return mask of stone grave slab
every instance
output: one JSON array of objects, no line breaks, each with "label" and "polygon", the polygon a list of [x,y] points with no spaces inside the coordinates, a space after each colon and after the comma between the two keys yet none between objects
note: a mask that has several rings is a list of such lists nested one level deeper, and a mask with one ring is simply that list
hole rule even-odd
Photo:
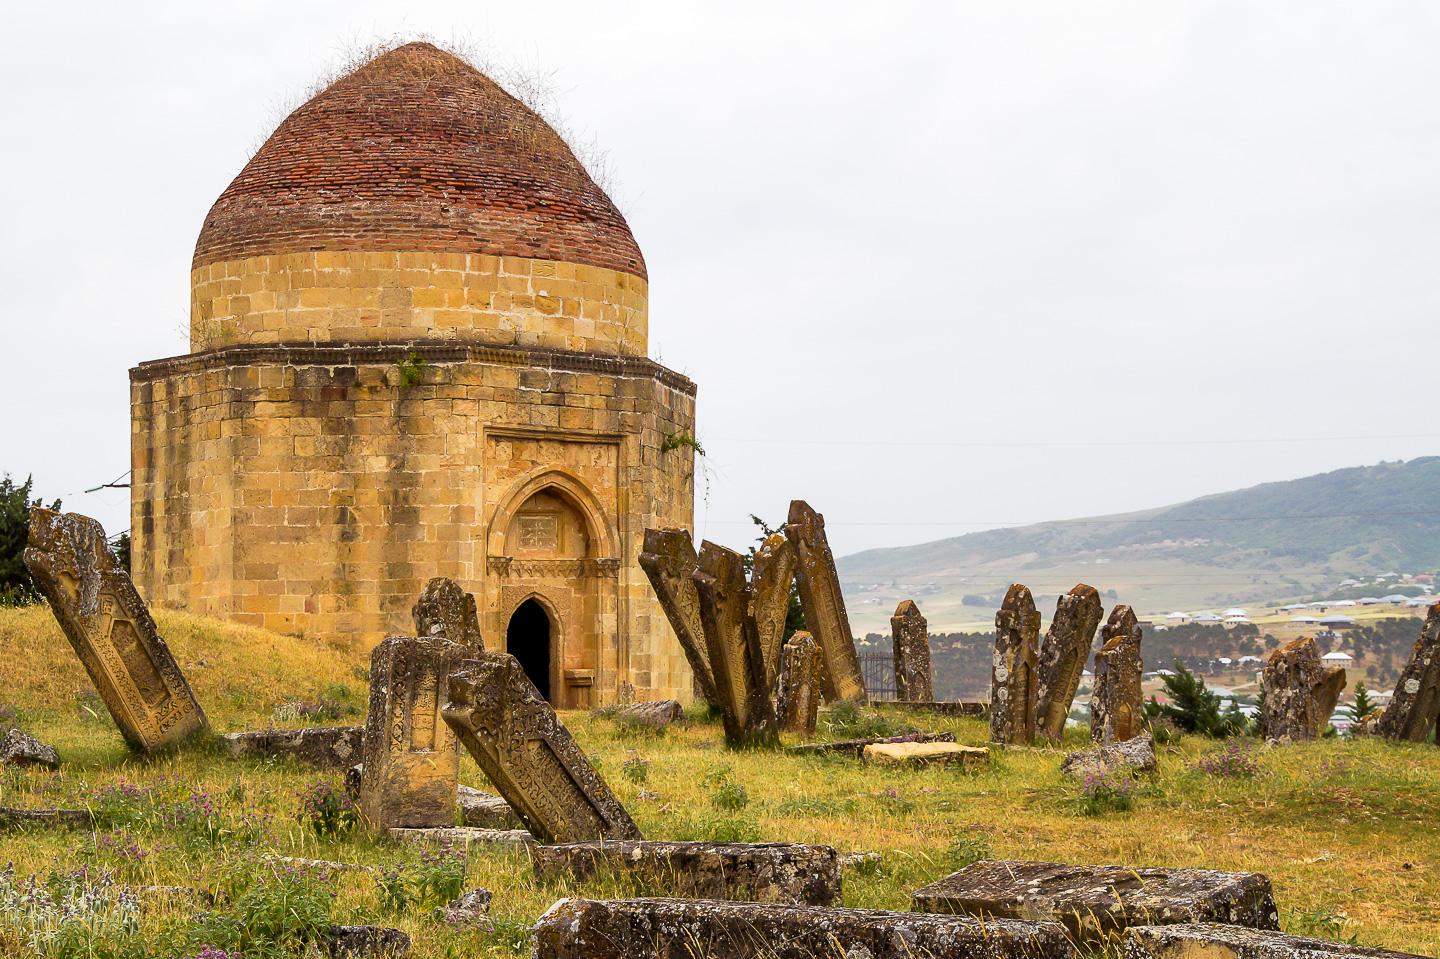
[{"label": "stone grave slab", "polygon": [[347,768],[360,759],[363,753],[364,726],[337,726],[308,728],[295,730],[270,730],[223,733],[216,738],[221,751],[234,758],[251,758],[292,757],[299,761],[319,767]]},{"label": "stone grave slab", "polygon": [[777,721],[782,731],[805,736],[813,735],[816,727],[821,689],[822,664],[819,647],[808,631],[798,631],[782,646],[780,673],[777,686],[776,703]]},{"label": "stone grave slab", "polygon": [[698,559],[689,530],[677,528],[646,529],[642,550],[638,560],[651,584],[691,668],[698,692],[716,711],[720,708],[700,617],[700,608],[694,580]]},{"label": "stone grave slab", "polygon": [[934,700],[927,621],[913,600],[906,599],[900,603],[890,621],[892,629],[892,653],[898,700],[908,702],[929,702]]},{"label": "stone grave slab", "polygon": [[990,757],[988,749],[951,743],[939,742],[917,743],[904,743],[874,744],[865,747],[862,755],[865,761],[879,765],[918,766],[943,765],[955,765],[965,769],[974,769],[988,764]]},{"label": "stone grave slab", "polygon": [[911,743],[955,743],[955,734],[948,732],[940,733],[917,733],[888,737],[842,740],[827,742],[802,744],[786,747],[785,752],[792,755],[829,755],[836,754],[848,756],[859,759],[867,746],[882,744]]},{"label": "stone grave slab", "polygon": [[773,702],[768,691],[758,629],[750,610],[752,591],[746,579],[743,556],[735,552],[707,541],[702,544],[695,580],[701,613],[701,621],[727,743],[735,748],[775,743],[777,733]]},{"label": "stone grave slab", "polygon": [[1412,650],[1412,654],[1397,683],[1391,701],[1376,722],[1375,729],[1379,734],[1391,739],[1425,743],[1440,714],[1440,602],[1429,608],[1418,639]]},{"label": "stone grave slab", "polygon": [[1313,638],[1304,637],[1286,644],[1269,655],[1262,674],[1263,695],[1260,727],[1265,737],[1285,741],[1304,741],[1316,739],[1323,734],[1347,680],[1343,667],[1325,665]]},{"label": "stone grave slab", "polygon": [[1152,774],[1158,769],[1153,737],[1148,731],[1123,742],[1101,744],[1091,749],[1067,754],[1061,764],[1061,772],[1065,775],[1082,780],[1114,773],[1123,774]]},{"label": "stone grave slab", "polygon": [[502,797],[461,784],[457,790],[457,803],[460,815],[461,825],[470,827],[505,830],[524,829],[524,825],[515,812]]},{"label": "stone grave slab", "polygon": [[755,551],[751,575],[751,613],[755,622],[762,658],[767,696],[774,690],[780,666],[780,660],[797,560],[794,544],[778,531],[768,536]]},{"label": "stone grave slab", "polygon": [[1035,737],[1038,640],[1041,617],[1035,607],[1031,591],[1023,584],[1012,584],[996,616],[996,636],[992,662],[990,724],[992,741],[1001,744],[1029,745]]},{"label": "stone grave slab", "polygon": [[1215,923],[1140,926],[1128,929],[1124,934],[1123,953],[1125,959],[1421,959],[1416,955],[1286,934],[1276,931]]},{"label": "stone grave slab", "polygon": [[445,577],[435,577],[428,581],[412,610],[417,635],[421,637],[439,636],[457,644],[479,652],[484,646],[478,619],[477,603],[472,593],[467,592],[454,581]]},{"label": "stone grave slab", "polygon": [[807,625],[822,651],[822,691],[827,701],[851,700],[866,701],[866,689],[831,549],[825,532],[823,516],[802,500],[793,500],[790,505],[784,534],[796,545],[796,581]]},{"label": "stone grave slab", "polygon": [[1091,703],[1091,739],[1099,743],[1123,742],[1139,735],[1143,727],[1143,711],[1141,631],[1137,618],[1129,605],[1116,605],[1102,631],[1103,646],[1095,654],[1095,682]]},{"label": "stone grave slab", "polygon": [[1058,741],[1061,737],[1103,614],[1103,608],[1097,589],[1085,584],[1078,584],[1058,599],[1056,613],[1040,647],[1037,671],[1037,732],[1052,741]]},{"label": "stone grave slab", "polygon": [[473,846],[528,847],[535,844],[535,839],[527,829],[498,829],[463,826],[449,826],[447,827],[419,828],[393,827],[387,830],[387,835],[396,840],[435,846],[444,846],[465,851]]}]

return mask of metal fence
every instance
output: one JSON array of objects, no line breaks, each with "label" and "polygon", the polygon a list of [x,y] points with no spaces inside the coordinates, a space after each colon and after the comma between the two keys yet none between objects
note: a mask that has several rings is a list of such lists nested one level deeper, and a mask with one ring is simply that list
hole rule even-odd
[{"label": "metal fence", "polygon": [[858,653],[862,673],[868,697],[872,701],[897,701],[899,697],[895,677],[893,656],[887,652],[866,652]]}]

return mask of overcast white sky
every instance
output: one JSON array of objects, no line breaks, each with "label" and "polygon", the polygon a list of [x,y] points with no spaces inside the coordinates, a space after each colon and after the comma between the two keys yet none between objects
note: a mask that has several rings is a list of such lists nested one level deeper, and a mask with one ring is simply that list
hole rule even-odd
[{"label": "overcast white sky", "polygon": [[0,278],[5,357],[0,470],[35,475],[38,492],[101,518],[112,533],[129,525],[126,492],[76,495],[128,469],[128,366],[185,351],[189,259],[204,213],[297,94],[359,42],[418,33],[480,45],[498,62],[552,75],[558,109],[569,126],[604,147],[651,274],[651,355],[699,381],[700,430],[710,481],[696,498],[699,533],[739,547],[750,511],[778,520],[791,497],[805,497],[826,514],[837,551],[919,542],[988,526],[1144,508],[1230,488],[1440,450],[1431,358],[1440,346],[1440,6],[1427,2],[835,3],[308,2],[11,4],[0,15]]}]

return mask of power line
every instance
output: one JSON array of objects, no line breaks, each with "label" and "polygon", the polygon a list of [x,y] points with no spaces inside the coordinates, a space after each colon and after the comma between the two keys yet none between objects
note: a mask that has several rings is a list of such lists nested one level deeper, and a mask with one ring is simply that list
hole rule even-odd
[{"label": "power line", "polygon": [[[989,529],[1046,526],[1158,525],[1176,523],[1196,523],[1296,521],[1360,518],[1396,518],[1440,516],[1440,510],[1414,510],[1410,511],[1360,511],[1354,512],[1203,517],[1173,517],[1159,516],[1149,519],[1123,518],[1111,519],[1084,519],[1037,521],[972,520],[968,521],[935,520],[925,521],[826,521],[826,526],[869,527],[904,527],[975,526]],[[707,525],[754,526],[752,521],[710,519],[706,518]]]},{"label": "power line", "polygon": [[1007,448],[1076,448],[1101,447],[1267,445],[1281,443],[1302,443],[1368,440],[1425,439],[1440,438],[1440,433],[1420,433],[1414,434],[1352,435],[1252,438],[1177,438],[1122,440],[1011,440],[1003,441],[965,440],[828,439],[706,436],[707,441],[742,444],[773,445],[910,447]]}]

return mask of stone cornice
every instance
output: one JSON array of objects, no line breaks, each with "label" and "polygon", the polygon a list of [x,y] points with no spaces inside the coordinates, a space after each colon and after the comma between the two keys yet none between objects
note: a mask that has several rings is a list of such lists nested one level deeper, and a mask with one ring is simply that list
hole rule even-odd
[{"label": "stone cornice", "polygon": [[670,388],[694,397],[697,385],[691,380],[645,357],[616,355],[461,342],[450,340],[417,340],[392,343],[320,344],[304,343],[239,345],[144,362],[129,370],[131,382],[147,382],[175,374],[251,365],[326,366],[392,365],[413,354],[428,365],[471,363],[523,367],[652,379]]}]

